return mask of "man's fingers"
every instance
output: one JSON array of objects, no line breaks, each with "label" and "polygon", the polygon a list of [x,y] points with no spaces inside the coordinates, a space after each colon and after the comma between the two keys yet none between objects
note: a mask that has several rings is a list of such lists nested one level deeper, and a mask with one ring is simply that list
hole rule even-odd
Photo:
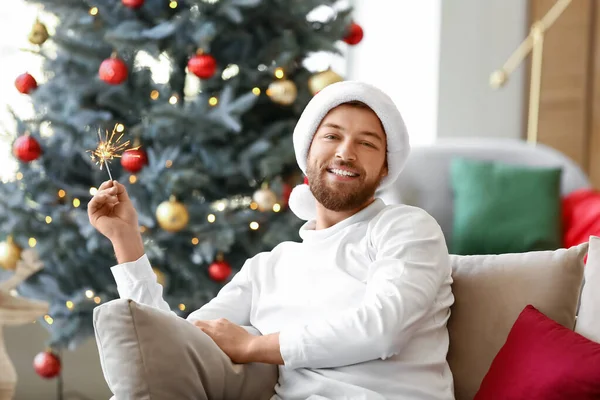
[{"label": "man's fingers", "polygon": [[106,189],[107,189],[113,186],[113,181],[109,180],[104,182],[99,186],[98,191],[100,191]]},{"label": "man's fingers", "polygon": [[91,200],[100,203],[114,203],[118,202],[118,197],[115,195],[106,192],[102,192],[104,193],[98,194]]},{"label": "man's fingers", "polygon": [[115,180],[116,193],[115,193],[118,198],[118,200],[122,202],[129,201],[129,197],[127,193],[126,189],[124,185],[116,181]]},{"label": "man's fingers", "polygon": [[111,205],[118,203],[118,199],[115,195],[111,195],[105,192],[101,193],[95,195],[89,203],[88,207],[92,212],[97,210],[108,204]]}]

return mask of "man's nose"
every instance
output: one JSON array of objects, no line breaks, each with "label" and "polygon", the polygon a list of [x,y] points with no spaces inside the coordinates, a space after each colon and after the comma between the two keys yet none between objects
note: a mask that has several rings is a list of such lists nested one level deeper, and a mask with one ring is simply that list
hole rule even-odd
[{"label": "man's nose", "polygon": [[356,160],[356,150],[354,144],[350,141],[343,141],[345,142],[341,142],[337,149],[336,156],[339,159],[351,161]]}]

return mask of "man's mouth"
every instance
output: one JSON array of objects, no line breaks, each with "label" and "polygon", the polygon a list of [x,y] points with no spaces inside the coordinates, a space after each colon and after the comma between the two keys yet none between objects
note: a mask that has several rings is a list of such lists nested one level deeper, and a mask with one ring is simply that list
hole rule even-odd
[{"label": "man's mouth", "polygon": [[345,177],[358,177],[359,175],[360,174],[351,171],[335,168],[328,168],[327,170],[328,172],[338,176]]}]

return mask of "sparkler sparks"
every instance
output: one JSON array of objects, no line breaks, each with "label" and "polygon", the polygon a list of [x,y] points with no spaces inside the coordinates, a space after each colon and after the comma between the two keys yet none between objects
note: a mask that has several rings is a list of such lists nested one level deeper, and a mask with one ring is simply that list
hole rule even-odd
[{"label": "sparkler sparks", "polygon": [[[125,134],[121,132],[115,140],[115,136],[118,134],[117,129],[118,123],[113,129],[113,130],[109,137],[108,131],[106,131],[104,140],[99,130],[98,133],[99,142],[97,148],[94,150],[88,150],[91,154],[91,158],[102,169],[105,165],[110,179],[113,180],[109,167],[109,162],[116,158],[121,158],[121,153],[126,150],[130,143],[129,139],[123,143],[119,143]],[[138,147],[134,148],[135,149],[140,148]]]}]

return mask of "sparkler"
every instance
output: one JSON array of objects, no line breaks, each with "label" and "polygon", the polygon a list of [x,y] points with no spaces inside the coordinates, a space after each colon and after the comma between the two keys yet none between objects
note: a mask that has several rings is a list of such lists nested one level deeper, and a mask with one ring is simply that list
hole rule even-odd
[{"label": "sparkler", "polygon": [[118,123],[113,129],[113,130],[109,137],[109,134],[107,130],[103,140],[99,130],[98,133],[99,142],[97,148],[94,150],[88,150],[91,154],[91,158],[102,169],[105,165],[110,179],[113,180],[109,167],[109,161],[111,161],[115,158],[120,158],[122,152],[126,150],[130,143],[129,139],[123,143],[119,143],[125,133],[121,133],[115,140],[115,134],[116,136]]}]

